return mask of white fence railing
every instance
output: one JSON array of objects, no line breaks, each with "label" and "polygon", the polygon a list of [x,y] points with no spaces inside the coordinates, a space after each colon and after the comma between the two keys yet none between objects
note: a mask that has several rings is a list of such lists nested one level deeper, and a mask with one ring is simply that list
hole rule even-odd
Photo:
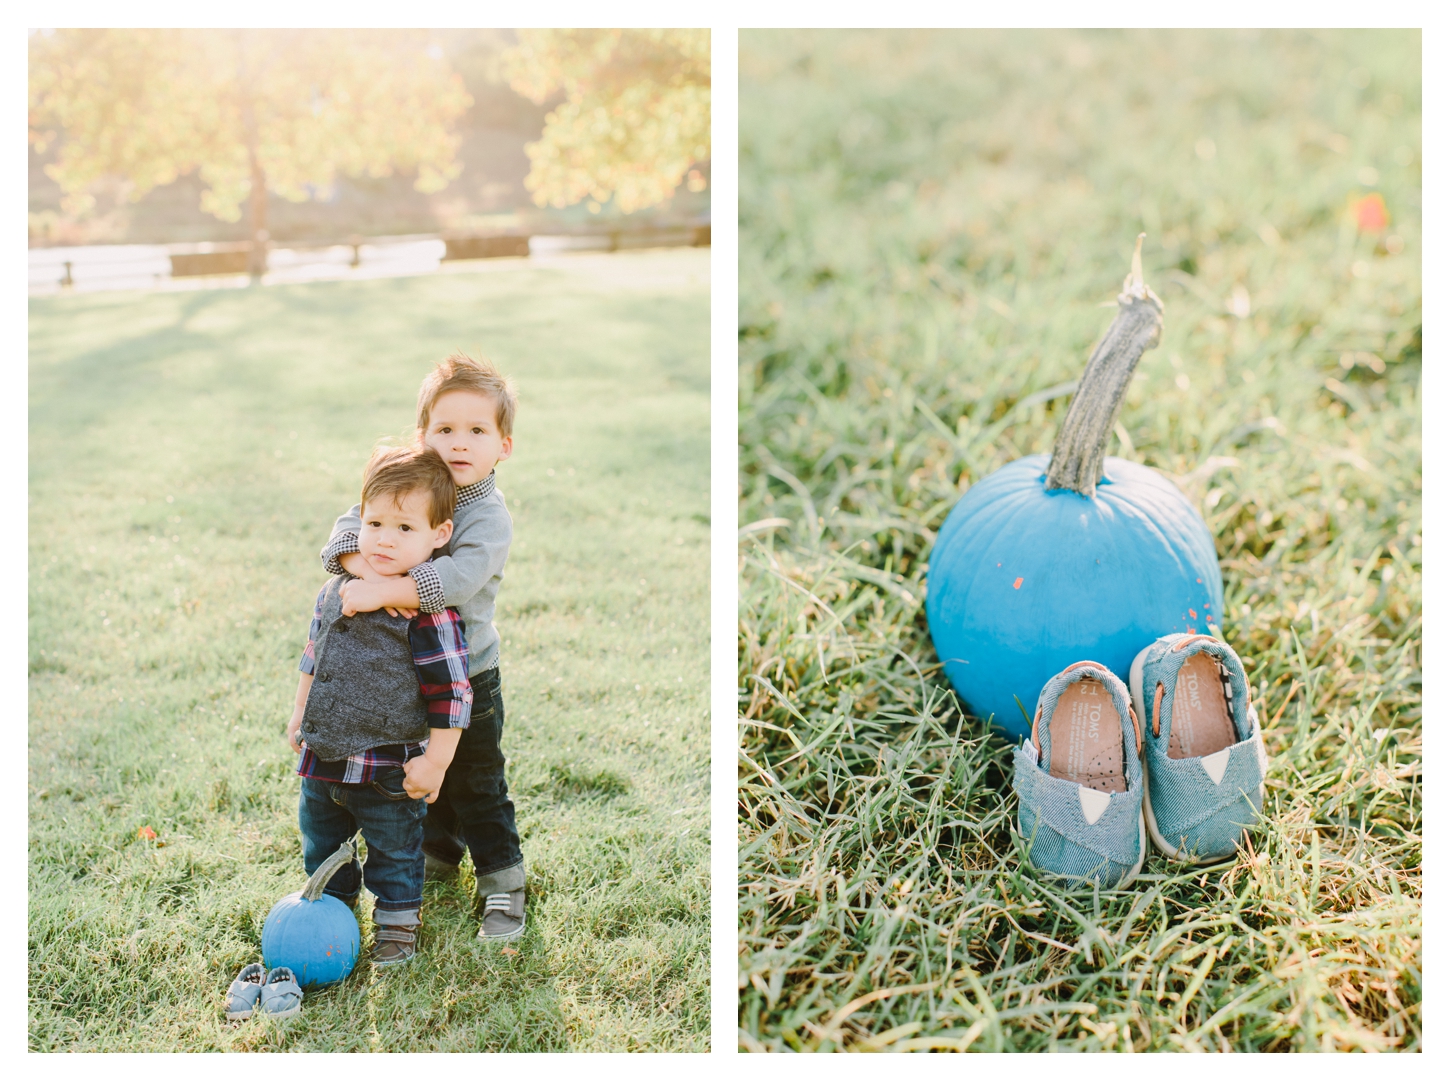
[{"label": "white fence railing", "polygon": [[[152,288],[193,288],[246,283],[244,244],[177,244],[169,245],[103,245],[29,249],[29,295]],[[477,248],[474,238],[446,238],[435,236],[404,236],[361,239],[351,244],[277,246],[270,250],[264,284],[347,278],[408,276],[435,272],[446,259],[472,259]],[[512,251],[543,257],[575,251],[610,251],[634,248],[709,244],[709,226],[691,225],[664,229],[624,230],[520,236]]]}]

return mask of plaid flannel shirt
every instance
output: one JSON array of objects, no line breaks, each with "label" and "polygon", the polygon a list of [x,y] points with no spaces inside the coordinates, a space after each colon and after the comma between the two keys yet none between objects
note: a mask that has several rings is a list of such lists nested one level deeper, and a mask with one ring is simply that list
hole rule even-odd
[{"label": "plaid flannel shirt", "polygon": [[[427,719],[429,728],[467,728],[470,722],[473,691],[467,675],[468,652],[462,619],[454,608],[446,608],[438,612],[421,614],[410,622],[409,635],[421,695],[427,703]],[[318,758],[305,744],[296,769],[299,776],[350,784],[368,784],[385,770],[402,767],[406,761],[425,752],[427,740],[372,747],[340,761],[326,762]],[[324,588],[319,592],[299,668],[305,675],[315,673],[315,642],[321,627]]]}]

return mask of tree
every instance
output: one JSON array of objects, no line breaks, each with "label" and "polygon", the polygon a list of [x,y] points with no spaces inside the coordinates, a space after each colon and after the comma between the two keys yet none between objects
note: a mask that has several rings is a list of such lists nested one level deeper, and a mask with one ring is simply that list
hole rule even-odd
[{"label": "tree", "polygon": [[66,193],[67,211],[82,211],[95,203],[88,189],[105,175],[128,181],[132,200],[195,169],[206,185],[201,208],[223,221],[238,221],[244,200],[250,207],[251,273],[259,276],[266,266],[268,190],[297,203],[331,189],[339,175],[380,177],[398,170],[416,170],[418,191],[438,191],[460,172],[452,124],[472,102],[425,31],[308,30],[62,30],[30,37],[30,138],[39,153],[59,139],[56,161],[46,169]]},{"label": "tree", "polygon": [[620,210],[629,213],[664,202],[683,181],[690,191],[701,191],[707,186],[702,167],[710,155],[710,35],[708,30],[519,30],[519,43],[504,56],[504,71],[515,91],[540,103],[562,93],[563,99],[547,116],[542,139],[525,147],[533,166],[525,182],[537,205],[562,207],[586,200],[594,213],[612,197]]}]

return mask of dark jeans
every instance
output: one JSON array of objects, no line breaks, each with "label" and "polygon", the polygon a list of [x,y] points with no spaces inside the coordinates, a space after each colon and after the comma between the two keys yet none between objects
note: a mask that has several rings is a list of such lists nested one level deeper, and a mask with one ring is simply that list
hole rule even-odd
[{"label": "dark jeans", "polygon": [[298,820],[303,837],[305,869],[309,875],[360,828],[367,845],[367,858],[360,877],[356,861],[336,871],[324,892],[351,904],[364,882],[375,897],[375,912],[380,914],[379,922],[391,922],[382,913],[416,913],[421,905],[425,863],[422,848],[426,802],[408,797],[403,788],[403,769],[387,770],[370,784],[344,784],[303,777]]},{"label": "dark jeans", "polygon": [[505,759],[500,747],[505,712],[497,667],[471,678],[474,698],[469,728],[464,729],[437,800],[428,807],[423,833],[423,848],[434,858],[454,865],[461,860],[465,847],[469,850],[476,874],[488,874],[521,864],[522,858],[514,811],[505,779]]}]

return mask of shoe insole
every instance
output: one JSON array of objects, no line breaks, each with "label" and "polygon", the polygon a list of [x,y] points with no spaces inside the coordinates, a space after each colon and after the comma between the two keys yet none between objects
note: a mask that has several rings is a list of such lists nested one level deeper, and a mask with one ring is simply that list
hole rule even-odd
[{"label": "shoe insole", "polygon": [[1121,719],[1106,688],[1096,680],[1086,678],[1069,685],[1059,698],[1048,726],[1050,741],[1049,775],[1104,792],[1127,792]]},{"label": "shoe insole", "polygon": [[1178,674],[1171,719],[1168,758],[1179,759],[1211,755],[1232,745],[1237,741],[1218,665],[1212,656],[1200,652],[1187,659]]}]

